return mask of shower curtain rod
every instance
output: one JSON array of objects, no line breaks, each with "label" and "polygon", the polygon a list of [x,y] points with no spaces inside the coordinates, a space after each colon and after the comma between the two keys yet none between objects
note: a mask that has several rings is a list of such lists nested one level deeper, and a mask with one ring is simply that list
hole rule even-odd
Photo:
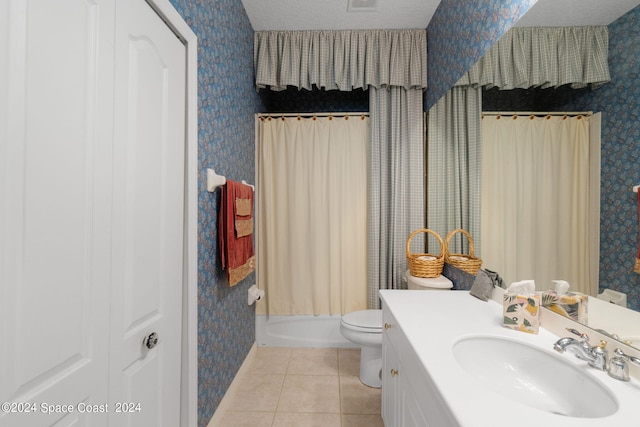
[{"label": "shower curtain rod", "polygon": [[325,112],[321,113],[258,113],[257,116],[260,117],[331,117],[360,116],[369,116],[369,112],[338,112],[332,113]]},{"label": "shower curtain rod", "polygon": [[510,112],[505,112],[483,111],[482,113],[483,115],[492,116],[502,115],[503,116],[532,116],[530,115],[537,116],[577,116],[581,115],[586,116],[590,116],[594,113],[592,111],[578,112],[525,112],[527,111],[517,112],[512,111]]}]

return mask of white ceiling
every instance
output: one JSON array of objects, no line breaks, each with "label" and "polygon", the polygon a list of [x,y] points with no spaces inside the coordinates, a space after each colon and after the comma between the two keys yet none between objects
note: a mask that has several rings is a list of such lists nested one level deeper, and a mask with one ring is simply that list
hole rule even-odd
[{"label": "white ceiling", "polygon": [[[242,1],[254,30],[303,30],[376,29],[426,28],[441,0],[243,0]],[[562,26],[607,25],[614,21],[639,4],[640,0],[539,0],[516,25],[521,26]],[[362,6],[376,5],[375,11],[349,11],[349,1],[354,1]]]},{"label": "white ceiling", "polygon": [[352,29],[425,29],[441,0],[377,0],[377,11],[348,12],[348,0],[242,0],[254,31],[271,30],[329,30]]},{"label": "white ceiling", "polygon": [[640,0],[539,0],[516,24],[516,26],[583,26],[608,25],[635,7],[640,4]]}]

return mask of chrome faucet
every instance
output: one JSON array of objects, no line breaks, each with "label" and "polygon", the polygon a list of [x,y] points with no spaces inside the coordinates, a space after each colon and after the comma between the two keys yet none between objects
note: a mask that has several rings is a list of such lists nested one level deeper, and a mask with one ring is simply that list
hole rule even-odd
[{"label": "chrome faucet", "polygon": [[565,337],[558,340],[554,345],[554,349],[560,353],[563,353],[568,350],[574,353],[577,358],[588,362],[590,366],[603,371],[607,370],[608,355],[605,349],[606,342],[602,340],[599,346],[591,346],[589,343],[589,337],[585,334],[571,328],[567,328],[568,331],[576,335],[580,336],[583,340],[578,340],[572,337]]},{"label": "chrome faucet", "polygon": [[616,348],[614,352],[615,356],[610,360],[608,372],[609,376],[616,379],[623,381],[630,381],[628,362],[632,363],[636,365],[640,366],[640,358],[635,357],[625,354],[620,348]]}]

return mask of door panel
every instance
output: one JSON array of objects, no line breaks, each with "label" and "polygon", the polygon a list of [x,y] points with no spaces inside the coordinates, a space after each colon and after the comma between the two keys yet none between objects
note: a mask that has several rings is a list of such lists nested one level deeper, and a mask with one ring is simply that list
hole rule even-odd
[{"label": "door panel", "polygon": [[[0,411],[0,426],[172,426],[179,425],[183,238],[185,124],[185,47],[143,0],[0,0],[0,344],[0,402],[13,402],[16,413]],[[159,344],[148,350],[141,340],[152,332],[159,334]],[[97,413],[86,413],[87,405],[96,405]]]},{"label": "door panel", "polygon": [[[186,51],[183,44],[143,0],[119,1],[116,13],[116,64],[113,237],[112,300],[111,378],[110,393],[113,399],[118,396],[135,405],[140,404],[140,410],[125,415],[114,413],[110,415],[112,425],[131,425],[175,426],[179,424],[181,337],[181,307],[183,271],[183,239],[185,127],[185,89]],[[159,338],[158,344],[150,350],[143,345],[144,338],[154,332]]]},{"label": "door panel", "polygon": [[[3,1],[0,25],[2,36],[0,86],[2,109],[6,114],[0,127],[0,293],[0,402],[14,402],[17,413],[0,412],[0,426],[77,425],[106,425],[106,412],[84,420],[85,415],[77,412],[79,403],[103,404],[107,402],[108,295],[110,254],[111,162],[112,137],[109,99],[113,97],[112,75],[101,75],[100,68],[113,62],[113,53],[96,54],[96,46],[113,37],[113,5],[110,1],[90,0],[63,1],[33,0]],[[49,413],[49,405],[71,405],[75,411],[53,407],[56,413]],[[29,402],[32,413],[21,413]]]}]

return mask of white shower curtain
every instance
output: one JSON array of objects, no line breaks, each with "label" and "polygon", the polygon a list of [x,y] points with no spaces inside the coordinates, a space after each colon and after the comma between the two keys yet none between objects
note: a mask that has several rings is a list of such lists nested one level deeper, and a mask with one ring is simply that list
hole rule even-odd
[{"label": "white shower curtain", "polygon": [[499,272],[507,283],[525,279],[535,279],[538,291],[552,288],[551,280],[558,279],[569,281],[572,290],[595,295],[598,283],[591,266],[598,263],[598,250],[592,245],[593,233],[598,233],[599,213],[592,202],[599,192],[599,182],[595,183],[592,176],[600,171],[595,169],[593,158],[599,158],[599,135],[590,136],[590,121],[598,118],[583,116],[572,117],[564,116],[487,116],[482,119],[483,152],[482,157],[482,220],[483,246],[482,251],[483,267]]},{"label": "white shower curtain", "polygon": [[263,118],[259,122],[259,139],[257,149],[258,177],[258,261],[257,274],[258,286],[266,291],[265,304],[258,304],[258,313],[277,315],[340,314],[366,308],[367,294],[366,278],[367,208],[367,149],[370,137],[369,118],[364,116],[300,118],[294,117]]}]

